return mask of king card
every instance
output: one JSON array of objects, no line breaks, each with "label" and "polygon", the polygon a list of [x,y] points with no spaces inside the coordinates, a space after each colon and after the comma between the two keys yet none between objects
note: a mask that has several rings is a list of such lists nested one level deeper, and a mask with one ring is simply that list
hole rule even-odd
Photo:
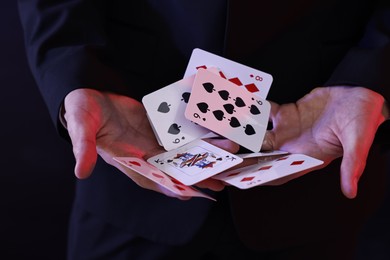
[{"label": "king card", "polygon": [[227,152],[200,139],[198,139],[177,149],[160,154],[152,157],[147,160],[150,164],[152,164],[163,172],[186,185],[192,185],[197,183],[241,163],[244,160],[233,154]]}]

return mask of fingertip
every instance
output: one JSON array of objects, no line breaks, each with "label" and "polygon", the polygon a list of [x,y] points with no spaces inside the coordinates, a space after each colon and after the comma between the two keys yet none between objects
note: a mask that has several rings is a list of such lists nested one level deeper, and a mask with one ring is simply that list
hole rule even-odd
[{"label": "fingertip", "polygon": [[206,188],[217,192],[222,191],[225,187],[225,186],[221,181],[208,179],[196,184],[197,187],[202,188]]},{"label": "fingertip", "polygon": [[90,155],[89,156],[85,156],[85,158],[82,158],[76,161],[75,170],[74,168],[75,176],[79,179],[85,179],[89,177],[91,175],[96,163],[97,157],[98,156],[94,156]]},{"label": "fingertip", "polygon": [[340,175],[343,194],[350,199],[354,199],[357,195],[358,188],[358,184],[359,180],[362,175],[365,168],[365,159],[349,153],[345,153],[341,164]]},{"label": "fingertip", "polygon": [[273,131],[271,130],[267,130],[264,136],[264,137],[261,148],[262,151],[271,151],[275,149],[275,136]]},{"label": "fingertip", "polygon": [[214,191],[219,192],[223,190],[224,190],[225,186],[226,185],[220,184],[218,185],[216,185],[210,188],[210,189]]},{"label": "fingertip", "polygon": [[75,176],[79,179],[85,179],[89,177],[91,175],[92,171],[93,170],[88,169],[84,169],[86,168],[76,164],[74,171],[75,172]]},{"label": "fingertip", "polygon": [[205,140],[205,141],[209,142],[209,143],[222,149],[231,153],[237,153],[241,147],[236,143],[227,139],[211,139],[213,138]]},{"label": "fingertip", "polygon": [[352,199],[356,198],[357,192],[355,191],[350,191],[348,192],[344,191],[343,193],[348,199]]},{"label": "fingertip", "polygon": [[271,143],[266,139],[264,139],[262,143],[261,150],[264,151],[269,151],[273,150],[273,147]]},{"label": "fingertip", "polygon": [[357,185],[358,181],[355,177],[353,180],[349,181],[343,181],[342,184],[342,191],[345,196],[350,199],[352,199],[356,198],[357,194]]}]

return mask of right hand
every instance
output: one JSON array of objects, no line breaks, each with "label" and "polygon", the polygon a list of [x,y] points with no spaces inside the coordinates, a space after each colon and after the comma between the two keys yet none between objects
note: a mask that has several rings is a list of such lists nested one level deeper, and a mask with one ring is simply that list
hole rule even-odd
[{"label": "right hand", "polygon": [[[154,134],[146,115],[146,111],[141,103],[131,98],[115,94],[102,92],[91,89],[78,89],[69,93],[64,100],[64,118],[66,121],[66,127],[69,133],[73,147],[73,151],[76,161],[75,174],[78,178],[83,179],[89,177],[95,166],[98,155],[102,157],[107,163],[114,166],[131,178],[135,183],[144,188],[156,191],[171,197],[177,197],[181,199],[185,199],[165,189],[141,175],[123,166],[114,160],[113,157],[130,156],[142,158],[146,159],[150,157],[165,151],[157,142]],[[212,140],[210,142],[219,147],[233,153],[238,150],[238,146],[230,141]],[[216,180],[209,180],[204,187],[214,190],[219,190],[223,189],[224,185]]]},{"label": "right hand", "polygon": [[[383,96],[369,89],[363,87],[337,86],[330,87],[317,87],[296,102],[282,105],[271,102],[271,118],[274,129],[267,131],[263,148],[271,150],[275,149],[295,153],[302,153],[324,161],[325,163],[315,169],[323,168],[336,159],[342,157],[340,172],[341,190],[347,198],[356,198],[358,187],[358,182],[365,169],[367,159],[378,128],[388,116],[388,110]],[[268,184],[279,185],[305,174],[313,169],[284,177]]]}]

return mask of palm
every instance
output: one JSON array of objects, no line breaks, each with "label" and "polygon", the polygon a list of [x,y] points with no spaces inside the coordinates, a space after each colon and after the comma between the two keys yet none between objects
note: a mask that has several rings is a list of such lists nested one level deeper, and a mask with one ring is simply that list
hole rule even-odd
[{"label": "palm", "polygon": [[142,187],[164,193],[169,196],[176,196],[166,190],[162,190],[159,186],[142,176],[127,169],[112,159],[115,156],[125,156],[148,157],[155,154],[163,152],[156,140],[147,118],[142,104],[130,98],[112,94],[104,94],[94,90],[88,89],[79,89],[69,94],[65,100],[65,118],[67,122],[67,128],[73,144],[73,150],[76,160],[75,175],[80,178],[87,178],[91,173],[94,167],[98,154],[108,163],[115,166],[127,175],[135,182]]},{"label": "palm", "polygon": [[130,98],[121,96],[115,96],[115,104],[113,101],[113,107],[110,108],[111,111],[107,115],[96,136],[98,152],[106,160],[114,156],[135,156],[147,158],[151,156],[164,151],[158,144],[146,116],[146,113],[142,105],[138,102]]}]

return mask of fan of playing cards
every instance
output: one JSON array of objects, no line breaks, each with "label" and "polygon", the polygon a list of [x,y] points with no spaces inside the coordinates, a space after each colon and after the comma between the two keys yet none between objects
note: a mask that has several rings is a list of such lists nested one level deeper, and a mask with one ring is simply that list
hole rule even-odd
[{"label": "fan of playing cards", "polygon": [[[269,119],[270,105],[266,98],[272,82],[272,76],[266,73],[199,49],[194,49],[183,79],[147,95],[142,100],[146,110],[148,118],[160,145],[164,147],[167,152],[151,157],[146,161],[140,158],[130,157],[115,157],[114,159],[123,165],[141,174],[176,194],[185,197],[197,197],[214,198],[190,186],[208,178],[214,178],[242,189],[254,187],[288,175],[318,166],[324,162],[302,154],[290,154],[280,151],[275,151],[264,153],[259,152],[263,141]],[[202,140],[202,138],[219,135],[231,140],[253,152],[245,155],[235,155],[214,146]],[[264,157],[259,163],[230,171],[229,169],[241,163],[247,157]]]}]

